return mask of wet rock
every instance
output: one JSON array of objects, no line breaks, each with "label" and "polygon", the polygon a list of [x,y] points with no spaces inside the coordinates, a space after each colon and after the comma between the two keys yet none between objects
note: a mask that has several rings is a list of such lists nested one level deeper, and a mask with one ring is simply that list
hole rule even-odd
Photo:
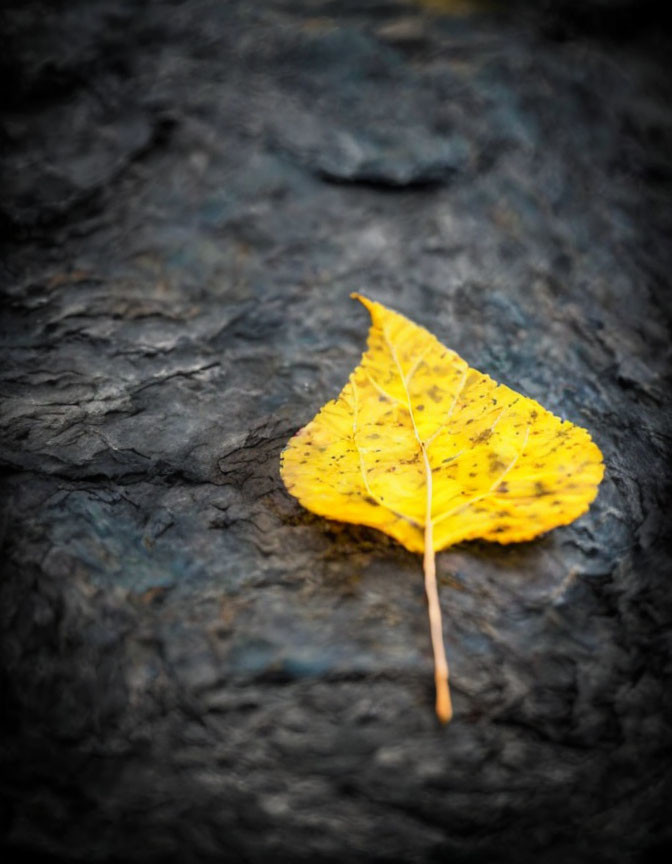
[{"label": "wet rock", "polygon": [[[446,181],[468,162],[469,147],[466,139],[457,133],[433,128],[441,109],[440,94],[425,89],[404,61],[403,57],[375,37],[342,27],[331,27],[280,57],[280,62],[286,64],[290,56],[294,73],[302,73],[297,85],[292,79],[292,97],[281,111],[269,116],[269,128],[278,145],[326,180],[348,183],[361,183],[386,187],[422,186]],[[378,100],[373,93],[377,81],[390,88],[389,98]]]},{"label": "wet rock", "polygon": [[[664,542],[669,514],[670,252],[670,117],[661,40],[644,27],[602,39],[592,26],[558,35],[547,12],[486,10],[453,17],[403,3],[117,3],[11,4],[4,18],[12,39],[2,63],[16,85],[5,99],[2,131],[7,179],[0,207],[12,236],[2,253],[1,418],[3,576],[0,585],[2,668],[2,830],[7,856],[56,862],[333,861],[643,862],[670,846],[670,566]],[[315,518],[285,493],[277,472],[283,444],[343,383],[362,353],[367,314],[347,297],[357,289],[411,316],[479,368],[590,430],[605,454],[607,473],[596,503],[577,523],[520,546],[463,543],[437,560],[456,719],[440,730],[433,713],[431,652],[419,559],[374,531]]]}]

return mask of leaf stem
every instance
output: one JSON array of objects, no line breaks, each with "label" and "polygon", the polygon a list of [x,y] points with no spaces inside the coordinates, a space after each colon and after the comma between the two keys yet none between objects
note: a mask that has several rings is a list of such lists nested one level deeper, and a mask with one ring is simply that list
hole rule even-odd
[{"label": "leaf stem", "polygon": [[[449,671],[443,641],[441,614],[436,581],[435,560],[433,541],[433,477],[427,449],[431,441],[426,443],[421,439],[416,423],[407,383],[409,379],[405,376],[395,348],[384,326],[383,334],[395,363],[406,397],[408,410],[416,439],[420,447],[424,462],[426,489],[424,556],[425,587],[428,603],[431,637],[434,656],[436,699],[436,713],[442,723],[448,723],[452,717],[452,706],[448,682]],[[459,396],[459,391],[451,409],[451,414]],[[466,371],[460,389],[464,386]]]},{"label": "leaf stem", "polygon": [[428,603],[430,629],[434,658],[436,697],[436,715],[443,724],[448,723],[452,717],[452,704],[448,682],[449,670],[443,641],[442,622],[436,579],[435,556],[433,543],[432,498],[432,474],[425,445],[421,445],[425,463],[427,494],[424,543],[424,560],[425,587]]}]

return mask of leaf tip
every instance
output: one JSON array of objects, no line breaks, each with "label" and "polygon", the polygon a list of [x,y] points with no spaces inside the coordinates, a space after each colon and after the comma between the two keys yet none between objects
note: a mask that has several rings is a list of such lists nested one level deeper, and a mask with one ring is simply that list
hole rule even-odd
[{"label": "leaf tip", "polygon": [[352,292],[350,295],[351,298],[360,301],[371,313],[376,303],[363,295],[357,292]]}]

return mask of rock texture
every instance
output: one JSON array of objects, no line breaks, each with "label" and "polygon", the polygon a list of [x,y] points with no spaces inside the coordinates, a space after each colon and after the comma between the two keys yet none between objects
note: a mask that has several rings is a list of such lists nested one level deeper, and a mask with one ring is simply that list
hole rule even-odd
[{"label": "rock texture", "polygon": [[[644,20],[608,31],[523,5],[442,15],[421,5],[320,0],[12,3],[4,12],[1,222],[9,239],[2,255],[2,400],[3,574],[0,586],[2,665],[2,829],[9,860],[41,854],[45,862],[481,862],[646,862],[671,844],[671,570],[663,540],[669,524],[671,128],[664,45]],[[432,668],[420,560],[375,531],[324,521],[304,512],[281,488],[277,459],[285,440],[340,388],[364,347],[367,314],[347,297],[360,289],[425,325],[470,363],[590,430],[605,454],[607,473],[597,502],[576,524],[516,548],[469,543],[438,556],[456,719],[443,730],[433,717]],[[591,3],[590,22],[644,15],[626,3]]]}]

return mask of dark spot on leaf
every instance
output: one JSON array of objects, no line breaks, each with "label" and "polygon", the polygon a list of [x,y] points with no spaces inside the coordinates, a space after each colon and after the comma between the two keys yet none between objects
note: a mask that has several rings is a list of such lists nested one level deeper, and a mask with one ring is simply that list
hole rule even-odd
[{"label": "dark spot on leaf", "polygon": [[472,439],[473,443],[478,444],[487,442],[491,438],[493,434],[491,429],[487,429],[482,431],[479,435]]},{"label": "dark spot on leaf", "polygon": [[503,470],[507,467],[506,463],[502,461],[499,457],[499,455],[493,452],[494,453],[489,454],[490,461],[489,468],[489,473],[495,473]]}]

